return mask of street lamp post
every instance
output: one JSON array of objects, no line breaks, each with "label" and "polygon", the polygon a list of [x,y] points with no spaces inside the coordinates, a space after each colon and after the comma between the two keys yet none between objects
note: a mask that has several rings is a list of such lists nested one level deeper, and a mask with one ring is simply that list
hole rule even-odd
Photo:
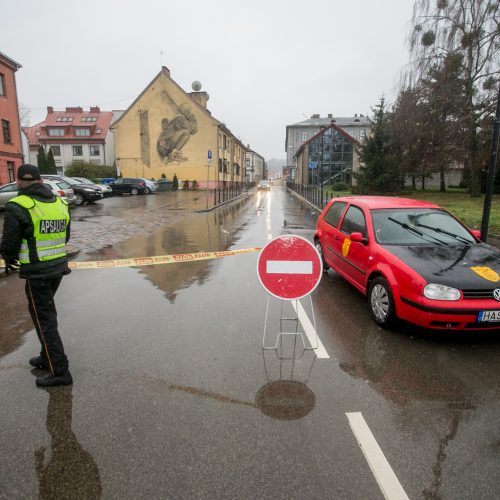
[{"label": "street lamp post", "polygon": [[321,159],[319,176],[320,186],[320,198],[321,210],[323,207],[323,171],[324,149],[324,136],[325,128],[326,127],[322,126],[320,127],[321,131]]}]

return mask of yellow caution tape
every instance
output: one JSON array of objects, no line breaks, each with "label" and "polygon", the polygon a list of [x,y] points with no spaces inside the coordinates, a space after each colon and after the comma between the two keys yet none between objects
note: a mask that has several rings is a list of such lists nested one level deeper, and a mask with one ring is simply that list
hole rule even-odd
[{"label": "yellow caution tape", "polygon": [[[70,269],[97,269],[121,267],[143,266],[167,264],[198,261],[214,259],[260,251],[262,247],[253,247],[253,248],[230,250],[226,251],[204,252],[180,254],[164,255],[157,256],[95,261],[70,261],[68,265]],[[0,260],[0,267],[5,266],[4,260]]]}]

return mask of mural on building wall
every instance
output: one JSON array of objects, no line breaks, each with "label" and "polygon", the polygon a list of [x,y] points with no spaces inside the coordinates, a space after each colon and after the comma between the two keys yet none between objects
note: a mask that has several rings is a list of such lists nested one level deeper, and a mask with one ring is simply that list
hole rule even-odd
[{"label": "mural on building wall", "polygon": [[174,113],[174,117],[170,119],[165,117],[161,120],[162,132],[158,135],[157,146],[158,154],[165,163],[174,162],[182,162],[187,161],[187,157],[183,156],[182,149],[189,140],[191,136],[197,134],[197,122],[196,118],[188,105],[184,103],[178,106],[166,91],[162,91],[161,96],[167,103]]}]

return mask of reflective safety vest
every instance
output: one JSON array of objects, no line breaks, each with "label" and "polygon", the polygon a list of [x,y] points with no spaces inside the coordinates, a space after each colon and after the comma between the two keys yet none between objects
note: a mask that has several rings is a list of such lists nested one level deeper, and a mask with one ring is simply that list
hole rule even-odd
[{"label": "reflective safety vest", "polygon": [[[40,261],[47,261],[52,260],[66,256],[66,229],[70,220],[68,207],[66,201],[58,197],[54,202],[41,202],[25,195],[21,195],[9,200],[28,210],[34,227],[34,233],[32,238],[22,239],[19,260],[21,264],[28,264]],[[36,256],[32,253],[36,251]]]}]

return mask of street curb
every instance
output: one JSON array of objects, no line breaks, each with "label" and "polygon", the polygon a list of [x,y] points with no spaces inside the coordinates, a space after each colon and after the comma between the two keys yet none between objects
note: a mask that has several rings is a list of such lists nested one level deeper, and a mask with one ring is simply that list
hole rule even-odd
[{"label": "street curb", "polygon": [[207,208],[194,211],[197,213],[204,213],[209,212],[215,209],[228,204],[235,201],[239,200],[243,198],[247,198],[255,188],[252,188],[246,192],[241,194],[235,198],[232,199],[214,206],[207,209]]}]

